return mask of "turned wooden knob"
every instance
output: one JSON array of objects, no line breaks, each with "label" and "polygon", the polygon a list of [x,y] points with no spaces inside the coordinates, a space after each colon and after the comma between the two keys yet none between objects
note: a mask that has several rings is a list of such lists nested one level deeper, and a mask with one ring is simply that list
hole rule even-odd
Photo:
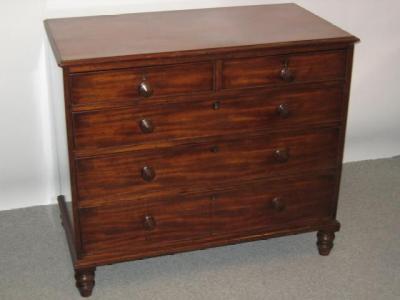
[{"label": "turned wooden knob", "polygon": [[139,89],[139,95],[143,97],[149,97],[153,94],[153,90],[150,84],[146,81],[142,81],[139,86],[138,91]]},{"label": "turned wooden knob", "polygon": [[271,204],[272,208],[278,212],[280,212],[284,210],[285,208],[285,204],[283,200],[279,197],[276,197],[272,199]]},{"label": "turned wooden knob", "polygon": [[283,103],[278,106],[276,110],[279,116],[281,116],[283,118],[287,118],[289,116],[289,112],[290,114],[289,108],[287,104]]},{"label": "turned wooden knob", "polygon": [[219,146],[217,145],[215,145],[211,147],[210,150],[211,152],[215,153],[219,152]]},{"label": "turned wooden knob", "polygon": [[143,119],[139,121],[139,126],[142,132],[145,133],[152,133],[154,130],[154,126],[152,121],[148,119]]},{"label": "turned wooden knob", "polygon": [[276,149],[273,154],[274,157],[276,161],[283,163],[288,161],[289,157],[289,154],[287,149]]},{"label": "turned wooden knob", "polygon": [[155,180],[154,179],[156,175],[155,170],[150,166],[144,166],[141,171],[141,176],[145,181],[149,182],[153,180]]},{"label": "turned wooden knob", "polygon": [[295,78],[293,73],[290,69],[288,65],[288,61],[287,60],[283,63],[283,67],[280,72],[280,76],[282,80],[288,82],[292,82]]},{"label": "turned wooden knob", "polygon": [[156,223],[153,217],[154,216],[148,215],[147,214],[144,218],[144,219],[143,223],[146,230],[152,230],[156,227]]},{"label": "turned wooden knob", "polygon": [[221,105],[219,101],[214,101],[216,102],[213,102],[212,106],[214,110],[219,110]]}]

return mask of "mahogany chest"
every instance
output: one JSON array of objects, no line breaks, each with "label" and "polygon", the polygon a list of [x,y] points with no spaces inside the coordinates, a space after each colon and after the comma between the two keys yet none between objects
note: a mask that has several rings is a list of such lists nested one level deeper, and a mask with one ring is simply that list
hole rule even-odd
[{"label": "mahogany chest", "polygon": [[334,233],[339,230],[336,212],[342,162],[354,43],[359,39],[294,4],[285,4],[72,18],[45,20],[45,27],[61,74],[52,82],[64,95],[54,96],[54,101],[63,195],[58,197],[62,220],[71,252],[77,285],[82,296],[90,296],[94,283],[95,267],[106,264],[304,232],[317,231],[317,246],[321,255],[328,255],[333,245]]}]

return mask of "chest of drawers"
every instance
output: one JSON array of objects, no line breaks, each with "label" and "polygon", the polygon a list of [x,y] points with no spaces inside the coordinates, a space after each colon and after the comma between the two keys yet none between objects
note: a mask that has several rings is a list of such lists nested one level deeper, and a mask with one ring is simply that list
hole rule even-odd
[{"label": "chest of drawers", "polygon": [[58,200],[75,270],[76,284],[83,296],[90,296],[94,283],[94,273],[97,266],[124,261],[304,232],[317,231],[317,246],[321,255],[328,255],[333,245],[334,233],[340,229],[336,217],[354,44],[358,39],[292,3],[283,5],[255,6],[45,20],[45,26],[57,62],[62,68],[63,97],[54,97],[58,124],[59,157],[69,163],[59,168],[67,181]]}]

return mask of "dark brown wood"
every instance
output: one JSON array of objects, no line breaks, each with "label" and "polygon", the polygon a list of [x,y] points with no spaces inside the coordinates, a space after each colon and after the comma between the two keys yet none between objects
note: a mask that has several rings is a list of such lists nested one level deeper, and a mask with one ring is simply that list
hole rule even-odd
[{"label": "dark brown wood", "polygon": [[335,236],[334,232],[324,231],[318,231],[317,236],[317,242],[318,250],[320,255],[325,256],[329,255],[330,252],[333,247],[333,241],[335,237]]},{"label": "dark brown wood", "polygon": [[[244,187],[227,191],[218,191],[200,196],[186,197],[179,196],[169,197],[163,197],[156,200],[147,200],[133,201],[121,204],[81,209],[81,219],[83,231],[83,243],[86,255],[91,255],[103,252],[132,252],[145,254],[150,249],[161,248],[169,244],[185,240],[195,241],[214,234],[240,232],[244,234],[254,232],[268,232],[307,223],[311,220],[327,220],[331,214],[330,204],[333,200],[335,184],[333,173],[322,173],[317,176],[311,175],[305,178],[297,177],[286,178],[286,180],[266,180],[255,183],[248,184]],[[278,196],[284,204],[284,210],[273,205]]]},{"label": "dark brown wood", "polygon": [[[337,199],[339,196],[341,175],[342,173],[342,163],[344,151],[345,139],[347,123],[348,108],[349,102],[352,72],[353,62],[354,45],[349,45],[348,47],[346,61],[347,61],[346,74],[346,81],[343,87],[343,97],[342,102],[343,110],[341,124],[342,124],[340,133],[340,137],[339,139],[340,143],[338,146],[339,154],[338,161],[340,162],[337,174],[337,178],[336,183],[337,185],[335,198]],[[338,201],[334,201],[333,206],[333,213],[332,218],[336,219],[336,216]]]},{"label": "dark brown wood", "polygon": [[185,240],[198,240],[205,236],[209,235],[211,227],[210,218],[210,199],[201,197],[194,199],[185,199],[176,195],[175,197],[162,197],[156,200],[125,203],[118,205],[102,206],[82,209],[80,217],[82,224],[82,237],[85,254],[91,254],[110,251],[129,252],[133,251],[145,253],[145,248],[155,248]]},{"label": "dark brown wood", "polygon": [[220,90],[221,77],[218,61],[237,58],[260,57],[264,57],[268,55],[291,55],[295,48],[297,54],[304,53],[339,50],[345,50],[350,43],[339,39],[339,40],[308,43],[299,43],[293,47],[284,43],[271,47],[267,45],[247,47],[225,48],[216,49],[211,51],[207,50],[201,51],[191,51],[182,53],[177,57],[165,55],[165,56],[156,58],[147,56],[135,59],[127,60],[117,60],[100,63],[86,63],[69,65],[62,68],[68,69],[71,74],[98,71],[102,71],[149,66],[159,65],[159,66],[179,63],[215,61],[215,72],[219,73],[215,79],[215,90]]},{"label": "dark brown wood", "polygon": [[146,57],[151,59],[184,56],[185,54],[198,55],[204,52],[210,53],[227,49],[231,51],[237,47],[250,49],[258,47],[296,46],[313,43],[332,43],[336,42],[353,43],[358,39],[324,20],[294,4],[282,4],[278,5],[265,5],[204,9],[119,15],[46,20],[45,23],[58,63],[63,66],[133,59]]},{"label": "dark brown wood", "polygon": [[202,91],[211,91],[213,88],[213,65],[207,61],[206,63],[186,64],[180,64],[171,66],[118,70],[107,72],[99,72],[70,75],[70,79],[71,97],[72,103],[76,105],[81,104],[105,102],[109,103],[112,102],[116,105],[127,102],[135,103],[134,100],[141,97],[146,99],[152,96],[183,94],[192,93]]},{"label": "dark brown wood", "polygon": [[272,56],[227,60],[223,63],[222,72],[222,87],[227,89],[231,88],[250,87],[262,86],[270,84],[286,84],[294,82],[307,82],[340,79],[344,78],[346,63],[346,51],[324,51],[326,52],[299,54],[295,54],[287,56]]},{"label": "dark brown wood", "polygon": [[249,184],[241,190],[235,190],[227,192],[215,193],[216,199],[213,204],[213,218],[214,232],[222,233],[268,231],[272,231],[293,226],[293,224],[297,224],[306,223],[313,219],[318,219],[320,220],[328,218],[331,214],[329,204],[331,203],[334,191],[334,177],[330,174],[322,174],[317,177],[310,176],[302,178],[301,177],[287,178],[284,180],[276,180],[260,182],[259,184]]},{"label": "dark brown wood", "polygon": [[285,200],[284,200],[280,197],[274,197],[271,202],[271,206],[275,211],[280,212],[284,210],[285,210],[286,206]]},{"label": "dark brown wood", "polygon": [[350,86],[353,45],[359,39],[293,4],[258,6],[47,20],[45,26],[57,60],[64,73],[65,105],[72,193],[73,218],[69,218],[63,197],[59,197],[61,216],[71,251],[77,286],[84,297],[90,296],[93,288],[95,268],[100,265],[304,232],[318,231],[318,249],[321,255],[328,255],[333,246],[334,233],[340,228],[336,215]]},{"label": "dark brown wood", "polygon": [[208,248],[228,245],[257,240],[267,239],[282,236],[316,231],[321,230],[326,230],[334,232],[339,230],[340,226],[339,222],[330,218],[328,219],[310,220],[305,224],[292,224],[292,227],[283,229],[272,230],[267,232],[254,232],[246,234],[240,232],[212,235],[209,237],[205,237],[194,242],[193,240],[184,240],[171,244],[167,244],[160,248],[159,246],[147,250],[144,257],[143,253],[129,252],[109,252],[97,253],[93,255],[87,255],[84,260],[80,260],[77,265],[81,268],[104,265],[112,263],[122,262],[132,260],[143,259],[168,254],[172,254]]},{"label": "dark brown wood", "polygon": [[88,268],[86,269],[76,269],[75,272],[76,286],[78,289],[82,297],[87,297],[91,296],[95,283],[95,272],[96,268]]},{"label": "dark brown wood", "polygon": [[141,176],[144,181],[149,182],[153,181],[156,175],[154,168],[151,166],[147,166],[146,164],[141,170]]},{"label": "dark brown wood", "polygon": [[[232,134],[248,133],[263,130],[273,131],[291,128],[306,128],[307,126],[337,123],[341,118],[342,108],[341,104],[342,94],[342,86],[336,83],[322,88],[296,88],[289,90],[276,89],[253,92],[246,92],[244,96],[202,97],[196,97],[190,102],[185,99],[173,99],[167,103],[149,103],[150,99],[139,102],[134,106],[107,110],[86,111],[73,114],[73,119],[75,131],[75,148],[79,150],[90,150],[115,146],[132,145],[191,137],[219,136],[224,134],[228,131]],[[142,120],[146,120],[151,123],[152,130],[151,134],[144,134],[141,124]],[[285,116],[276,112],[283,104],[288,111]]]},{"label": "dark brown wood", "polygon": [[75,162],[74,164],[75,157],[73,152],[72,152],[74,140],[74,132],[72,120],[72,112],[70,102],[70,93],[68,76],[69,76],[68,70],[63,69],[63,79],[65,110],[65,116],[67,136],[68,150],[68,158],[70,178],[73,216],[74,247],[75,249],[77,259],[74,264],[74,266],[81,257],[82,250],[81,245],[80,230],[79,209],[79,205],[77,191],[77,185],[75,173]]},{"label": "dark brown wood", "polygon": [[65,232],[68,245],[70,251],[71,257],[73,264],[77,261],[77,256],[75,246],[75,236],[73,227],[72,222],[70,216],[68,212],[67,205],[65,201],[65,197],[62,195],[57,196],[58,206],[59,204],[61,222]]},{"label": "dark brown wood", "polygon": [[[172,148],[163,149],[162,151],[152,150],[129,152],[109,156],[80,159],[76,161],[76,175],[79,182],[78,191],[81,206],[124,201],[151,196],[159,196],[177,193],[200,192],[213,188],[251,181],[260,178],[293,174],[300,172],[313,172],[319,170],[337,168],[337,156],[338,130],[329,128],[303,133],[279,133],[271,135],[260,135],[239,140],[213,139],[207,142],[194,142]],[[286,161],[276,159],[276,152],[280,148],[291,154]],[[217,144],[219,151],[211,151]],[[144,168],[149,171],[144,174]]]}]

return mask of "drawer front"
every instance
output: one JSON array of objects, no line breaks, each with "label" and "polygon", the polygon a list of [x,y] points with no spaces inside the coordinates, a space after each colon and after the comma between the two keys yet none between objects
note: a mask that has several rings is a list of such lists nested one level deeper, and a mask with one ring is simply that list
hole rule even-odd
[{"label": "drawer front", "polygon": [[104,206],[92,208],[80,209],[80,215],[81,233],[84,252],[90,254],[109,250],[116,251],[123,251],[130,248],[144,248],[153,246],[160,247],[163,245],[181,241],[198,239],[210,235],[210,200],[206,198],[187,200],[179,198],[171,199],[165,198],[162,200],[151,201],[125,205],[111,206]]},{"label": "drawer front", "polygon": [[328,218],[332,215],[332,207],[336,181],[334,175],[318,175],[320,176],[297,178],[288,178],[266,182],[262,185],[254,186],[249,186],[244,190],[239,193],[237,192],[224,193],[215,195],[213,203],[213,230],[217,233],[224,233],[243,232],[259,230],[270,230],[294,227],[303,224],[309,220]]},{"label": "drawer front", "polygon": [[138,98],[148,98],[166,95],[187,94],[203,91],[208,91],[213,89],[213,63],[196,63],[157,67],[153,67],[133,69],[117,70],[93,73],[75,74],[70,76],[70,84],[72,104],[75,105],[100,103],[105,102],[109,105],[114,102],[115,105],[129,103]]},{"label": "drawer front", "polygon": [[345,51],[341,51],[324,52],[305,54],[296,54],[285,56],[271,56],[252,58],[225,60],[223,64],[222,73],[222,88],[228,89],[261,86],[272,84],[282,84],[294,82],[304,82],[328,80],[340,79],[344,78],[346,66],[346,56]]},{"label": "drawer front", "polygon": [[337,167],[338,135],[338,129],[325,129],[306,133],[262,135],[246,139],[226,141],[218,140],[188,144],[173,148],[162,150],[130,152],[103,157],[80,159],[76,161],[76,170],[78,193],[81,203],[94,203],[121,200],[132,200],[152,196],[164,196],[168,193],[190,193],[194,191],[208,189],[261,178]]},{"label": "drawer front", "polygon": [[250,185],[244,185],[238,189],[216,193],[207,193],[191,197],[162,198],[162,200],[145,201],[123,205],[112,205],[81,209],[80,213],[81,235],[84,253],[89,255],[104,252],[125,252],[134,251],[138,253],[156,249],[169,248],[175,244],[189,243],[208,238],[213,236],[257,233],[303,226],[312,220],[322,220],[330,217],[332,213],[332,203],[334,194],[335,176],[323,174],[316,176],[287,178],[279,180],[263,181]]},{"label": "drawer front", "polygon": [[278,130],[290,127],[300,128],[310,125],[332,123],[340,120],[342,103],[342,86],[335,85],[322,88],[305,88],[286,91],[278,90],[245,96],[240,98],[232,97],[218,98],[218,100],[204,99],[196,102],[184,101],[176,104],[158,105],[152,106],[142,102],[135,107],[87,112],[75,113],[73,117],[75,133],[74,138],[75,149],[86,150],[147,143],[151,143],[164,140],[223,135],[227,133],[231,134],[251,132],[259,130]]}]

